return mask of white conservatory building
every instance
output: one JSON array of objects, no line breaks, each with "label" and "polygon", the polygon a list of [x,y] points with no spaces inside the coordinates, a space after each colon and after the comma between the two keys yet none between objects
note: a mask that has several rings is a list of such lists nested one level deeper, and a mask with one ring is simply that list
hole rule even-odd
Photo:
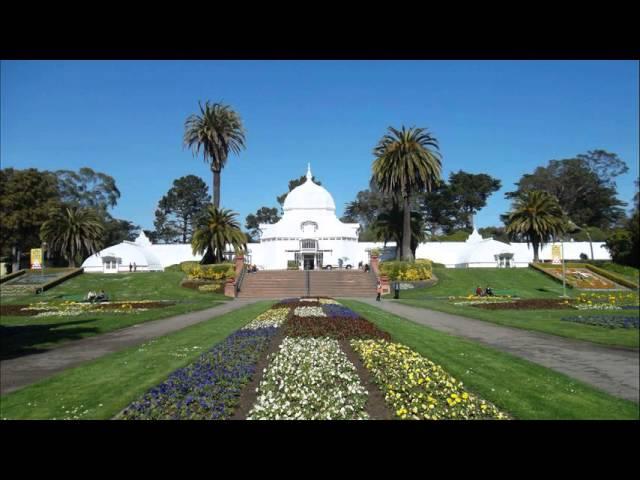
[{"label": "white conservatory building", "polygon": [[[247,244],[246,263],[255,264],[259,270],[287,269],[289,262],[296,262],[300,269],[317,269],[370,263],[370,250],[377,248],[383,251],[382,260],[394,258],[395,245],[392,241],[385,246],[382,242],[358,242],[359,223],[342,223],[336,215],[336,207],[332,196],[326,189],[312,181],[312,174],[308,166],[306,181],[288,194],[283,205],[283,216],[276,224],[260,224],[261,235],[259,243]],[[525,243],[505,243],[489,238],[483,239],[475,229],[465,242],[423,242],[416,248],[416,259],[429,259],[450,268],[499,267],[503,268],[526,267],[533,259],[533,249]],[[166,267],[186,261],[200,261],[202,256],[193,256],[190,244],[152,244],[142,232],[134,242],[126,241],[103,250],[85,260],[82,266],[86,272],[117,273],[129,271],[129,264],[135,264],[137,271],[163,271]],[[579,260],[582,253],[591,259],[591,246],[594,260],[611,260],[610,255],[603,242],[564,242],[564,259],[569,260]],[[547,244],[539,250],[540,261],[552,260],[551,245]]]}]

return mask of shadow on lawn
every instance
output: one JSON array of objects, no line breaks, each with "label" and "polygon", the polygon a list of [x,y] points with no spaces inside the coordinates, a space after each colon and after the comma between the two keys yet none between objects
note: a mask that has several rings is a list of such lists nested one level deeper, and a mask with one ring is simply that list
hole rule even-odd
[{"label": "shadow on lawn", "polygon": [[50,349],[52,347],[41,348],[33,346],[45,343],[57,343],[69,340],[77,340],[82,338],[87,334],[94,334],[98,333],[98,328],[92,327],[68,327],[95,321],[95,319],[88,319],[86,320],[78,320],[62,323],[45,324],[23,325],[14,326],[0,325],[0,360],[7,360],[31,354],[42,353]]}]

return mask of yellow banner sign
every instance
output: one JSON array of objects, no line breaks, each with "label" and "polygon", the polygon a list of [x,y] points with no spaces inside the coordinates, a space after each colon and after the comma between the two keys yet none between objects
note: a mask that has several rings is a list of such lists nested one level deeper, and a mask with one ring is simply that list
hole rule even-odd
[{"label": "yellow banner sign", "polygon": [[42,267],[42,250],[43,249],[40,248],[36,249],[31,249],[31,269],[41,269]]},{"label": "yellow banner sign", "polygon": [[553,245],[552,246],[552,263],[555,264],[561,264],[561,249],[560,245],[555,244]]}]

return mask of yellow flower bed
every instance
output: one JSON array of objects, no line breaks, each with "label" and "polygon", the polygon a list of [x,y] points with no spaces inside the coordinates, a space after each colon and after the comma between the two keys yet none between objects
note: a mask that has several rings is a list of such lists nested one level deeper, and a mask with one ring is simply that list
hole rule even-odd
[{"label": "yellow flower bed", "polygon": [[508,419],[507,415],[500,411],[493,405],[465,391],[463,384],[451,376],[439,366],[403,345],[382,340],[351,340],[351,346],[359,355],[364,365],[371,373],[375,381],[385,396],[385,400],[400,419],[427,419],[431,420],[448,419]]},{"label": "yellow flower bed", "polygon": [[380,263],[380,273],[389,277],[390,280],[409,281],[418,281],[432,279],[432,266],[430,260],[421,259],[414,262],[402,261],[387,261]]},{"label": "yellow flower bed", "polygon": [[224,280],[235,277],[235,272],[234,265],[228,265],[204,266],[197,265],[189,269],[188,275],[190,279],[216,280]]}]

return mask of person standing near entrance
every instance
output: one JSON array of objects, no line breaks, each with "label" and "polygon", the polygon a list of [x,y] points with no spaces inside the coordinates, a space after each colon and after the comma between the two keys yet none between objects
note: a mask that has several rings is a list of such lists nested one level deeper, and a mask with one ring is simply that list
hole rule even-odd
[{"label": "person standing near entrance", "polygon": [[135,261],[133,264],[133,271],[136,272],[137,270],[137,265]]},{"label": "person standing near entrance", "polygon": [[380,281],[378,281],[377,286],[377,292],[376,301],[381,301],[382,286]]},{"label": "person standing near entrance", "polygon": [[132,264],[130,261],[129,268],[129,272],[131,273],[133,268],[132,265]]}]

